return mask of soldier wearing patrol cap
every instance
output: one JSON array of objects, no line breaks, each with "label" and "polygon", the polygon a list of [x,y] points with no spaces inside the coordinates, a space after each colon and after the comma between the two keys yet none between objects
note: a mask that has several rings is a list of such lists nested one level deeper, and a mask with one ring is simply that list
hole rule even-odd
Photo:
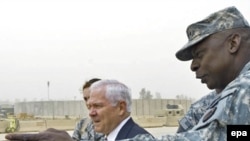
[{"label": "soldier wearing patrol cap", "polygon": [[[169,141],[203,141],[207,140],[218,141],[227,141],[227,125],[250,125],[250,27],[248,23],[239,11],[234,7],[229,7],[212,14],[203,20],[190,25],[187,29],[188,43],[175,54],[177,58],[183,61],[192,60],[191,66],[191,70],[195,72],[197,79],[201,79],[201,82],[206,84],[209,89],[214,89],[219,93],[217,97],[209,103],[202,117],[200,118],[198,123],[187,132],[184,132],[173,135],[166,135],[157,140]],[[26,135],[14,134],[6,136],[7,139],[14,140],[23,140],[24,136],[28,140],[36,138],[38,141],[40,136],[47,133],[45,131],[38,136],[37,134]],[[66,141],[70,140],[69,137],[61,132],[57,131],[48,139],[56,141],[62,141],[62,137]],[[136,137],[129,139],[124,139],[127,141],[151,141],[156,140],[151,137],[152,136],[138,135]]]},{"label": "soldier wearing patrol cap", "polygon": [[[243,28],[249,28],[249,25],[240,12],[234,7],[230,7],[212,14],[205,19],[199,22],[192,24],[188,27],[186,32],[189,40],[187,44],[184,45],[182,49],[179,50],[176,54],[176,56],[179,60],[186,61],[193,59],[192,50],[193,46],[194,46],[200,42],[201,42],[211,35],[221,31],[232,29]],[[221,95],[217,95],[224,89],[218,86],[215,90],[204,96],[200,99],[191,105],[191,106],[185,115],[179,122],[179,127],[177,131],[177,133],[184,132],[189,130],[198,123],[199,120],[203,115],[207,108],[211,103],[213,100],[220,96]]]},{"label": "soldier wearing patrol cap", "polygon": [[[196,73],[196,78],[201,80],[201,82],[206,84],[209,89],[215,89],[218,94],[214,97],[209,94],[213,100],[206,102],[210,99],[202,99],[196,102],[191,110],[190,114],[185,116],[191,119],[197,117],[195,113],[203,114],[200,118],[198,123],[195,123],[189,132],[185,132],[171,136],[165,136],[164,140],[210,140],[227,141],[227,125],[232,124],[239,124],[250,125],[250,119],[250,71],[250,26],[243,16],[236,7],[232,6],[219,11],[212,14],[203,20],[192,24],[187,29],[188,42],[175,54],[177,58],[182,61],[186,61],[191,60],[191,70]],[[203,105],[203,109],[206,105],[206,110],[199,112],[199,105]]]},{"label": "soldier wearing patrol cap", "polygon": [[[227,125],[250,125],[250,44],[250,26],[243,16],[237,9],[236,7],[232,6],[219,11],[212,14],[203,20],[192,24],[187,29],[188,42],[176,53],[176,57],[182,61],[186,61],[191,60],[191,70],[196,73],[196,78],[201,80],[201,82],[206,84],[208,88],[216,90],[216,96],[212,96],[209,94],[213,100],[207,102],[205,97],[195,103],[190,112],[185,116],[192,120],[196,120],[196,123],[190,126],[184,122],[184,127],[190,131],[183,132],[173,135],[166,135],[158,140],[169,141],[199,141],[203,140],[222,141],[227,141]],[[141,136],[136,136],[138,137],[130,140],[151,140],[148,138],[146,139]],[[199,112],[199,104],[204,110]],[[201,117],[196,117],[198,113]]]}]

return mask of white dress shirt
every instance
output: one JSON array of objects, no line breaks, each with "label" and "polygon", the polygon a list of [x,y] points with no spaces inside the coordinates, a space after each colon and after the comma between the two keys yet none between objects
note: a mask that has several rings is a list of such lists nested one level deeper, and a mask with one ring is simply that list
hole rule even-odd
[{"label": "white dress shirt", "polygon": [[128,117],[121,122],[113,131],[111,131],[107,137],[107,141],[115,141],[116,138],[118,134],[121,129],[125,124],[131,117],[130,116]]}]

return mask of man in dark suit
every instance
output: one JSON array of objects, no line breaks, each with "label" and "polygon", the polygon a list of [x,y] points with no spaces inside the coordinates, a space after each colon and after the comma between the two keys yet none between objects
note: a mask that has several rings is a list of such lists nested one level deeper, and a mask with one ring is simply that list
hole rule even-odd
[{"label": "man in dark suit", "polygon": [[[105,135],[106,140],[111,141],[115,141],[127,139],[132,138],[138,135],[143,138],[155,139],[151,134],[134,122],[131,116],[130,117],[132,101],[130,89],[125,85],[115,80],[99,80],[91,85],[90,90],[90,96],[87,102],[87,106],[89,110],[89,114],[93,122],[94,130]],[[34,134],[10,134],[6,136],[6,139],[18,141],[28,140],[31,141],[38,141],[42,140],[51,141],[74,141],[69,135],[66,131],[59,130],[51,128],[44,131]],[[79,141],[83,141],[82,139]]]},{"label": "man in dark suit", "polygon": [[92,85],[90,88],[90,98],[87,103],[87,106],[89,110],[89,115],[93,122],[95,131],[105,134],[108,141],[120,140],[124,139],[131,138],[139,134],[152,135],[134,122],[130,115],[131,111],[131,106],[132,102],[130,90],[127,86],[115,80],[100,80]]}]

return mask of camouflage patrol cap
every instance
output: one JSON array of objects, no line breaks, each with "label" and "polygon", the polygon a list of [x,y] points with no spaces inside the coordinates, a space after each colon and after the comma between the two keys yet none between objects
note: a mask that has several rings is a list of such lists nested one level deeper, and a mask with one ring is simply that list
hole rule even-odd
[{"label": "camouflage patrol cap", "polygon": [[177,50],[176,56],[179,60],[183,61],[187,61],[192,59],[191,48],[194,45],[200,42],[204,39],[212,34],[229,29],[238,28],[250,28],[249,24],[248,23],[243,16],[237,9],[236,7],[232,6],[219,11],[212,14],[203,20],[192,24],[188,26],[186,31],[188,38],[188,43],[186,43],[178,52]]}]

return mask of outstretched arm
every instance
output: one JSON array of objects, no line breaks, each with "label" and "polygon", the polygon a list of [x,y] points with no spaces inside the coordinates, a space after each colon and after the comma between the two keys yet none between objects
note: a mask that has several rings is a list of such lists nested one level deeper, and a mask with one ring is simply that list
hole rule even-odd
[{"label": "outstretched arm", "polygon": [[67,132],[63,130],[59,130],[51,128],[48,129],[42,132],[34,134],[30,133],[31,134],[9,134],[5,136],[5,138],[11,141],[74,141]]}]

